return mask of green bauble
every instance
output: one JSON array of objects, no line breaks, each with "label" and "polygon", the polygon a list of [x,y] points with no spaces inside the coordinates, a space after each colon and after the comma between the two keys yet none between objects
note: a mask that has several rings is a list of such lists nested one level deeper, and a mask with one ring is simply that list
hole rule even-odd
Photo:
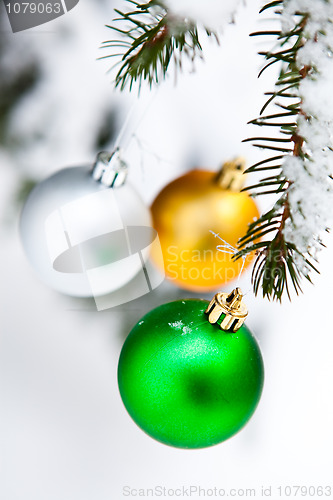
[{"label": "green bauble", "polygon": [[119,390],[124,404],[131,417],[148,435],[165,444],[181,448],[204,448],[224,441],[239,431],[251,417],[259,401],[263,385],[264,373],[262,357],[257,343],[247,327],[243,325],[236,333],[228,333],[220,329],[219,325],[209,323],[205,311],[209,302],[203,300],[190,299],[168,303],[157,308],[144,316],[133,328],[124,344],[119,360],[118,375]]}]

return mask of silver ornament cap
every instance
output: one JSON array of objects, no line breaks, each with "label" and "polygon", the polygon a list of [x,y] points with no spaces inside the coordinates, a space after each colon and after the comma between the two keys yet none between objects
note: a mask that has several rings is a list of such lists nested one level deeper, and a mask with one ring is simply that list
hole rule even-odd
[{"label": "silver ornament cap", "polygon": [[122,160],[121,156],[121,152],[118,148],[112,152],[103,151],[98,154],[94,165],[92,169],[91,175],[94,180],[99,182],[106,187],[110,187],[114,188],[122,186],[124,184],[127,177],[128,169],[127,164]]}]

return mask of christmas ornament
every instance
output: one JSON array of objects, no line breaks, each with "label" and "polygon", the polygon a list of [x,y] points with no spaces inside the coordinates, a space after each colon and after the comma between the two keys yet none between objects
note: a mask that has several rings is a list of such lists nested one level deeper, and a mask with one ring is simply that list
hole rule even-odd
[{"label": "christmas ornament", "polygon": [[21,240],[27,257],[44,282],[60,292],[77,297],[88,297],[106,294],[118,289],[127,283],[142,269],[142,265],[148,254],[148,248],[152,238],[151,219],[149,211],[134,188],[126,181],[127,167],[117,150],[113,153],[101,152],[92,169],[89,165],[63,169],[37,185],[28,197],[22,212],[20,223]]},{"label": "christmas ornament", "polygon": [[237,288],[230,294],[218,293],[211,302],[195,299],[180,300],[163,305],[146,314],[133,328],[124,344],[119,360],[118,375],[119,390],[126,409],[135,422],[149,435],[162,443],[181,448],[201,448],[211,446],[230,438],[246,424],[255,410],[262,392],[264,373],[262,357],[257,343],[244,323],[247,311],[242,299],[241,289]]},{"label": "christmas ornament", "polygon": [[[214,171],[194,170],[178,178],[163,189],[152,204],[153,224],[158,233],[162,248],[164,260],[164,269],[167,277],[180,287],[197,292],[205,292],[217,289],[223,284],[239,276],[243,263],[241,259],[236,261],[232,260],[232,255],[217,250],[216,241],[211,231],[217,234],[231,246],[236,247],[239,239],[246,233],[248,224],[258,217],[259,213],[256,204],[248,194],[240,191],[244,181],[245,162],[240,158],[223,165],[222,169],[217,175]],[[245,267],[250,264],[253,255],[249,255],[245,261]]]}]

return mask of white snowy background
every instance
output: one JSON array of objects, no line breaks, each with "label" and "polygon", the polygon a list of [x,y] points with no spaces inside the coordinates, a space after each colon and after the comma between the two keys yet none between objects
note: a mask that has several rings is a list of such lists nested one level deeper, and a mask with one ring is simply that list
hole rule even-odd
[{"label": "white snowy background", "polygon": [[[263,101],[263,92],[271,90],[276,74],[268,72],[258,81],[256,76],[263,60],[255,53],[264,46],[262,40],[249,39],[248,34],[263,25],[258,19],[259,1],[249,0],[236,15],[237,24],[226,26],[219,48],[211,40],[204,43],[205,63],[198,61],[195,73],[179,75],[177,83],[171,78],[150,95],[144,92],[142,96],[114,93],[110,75],[105,75],[109,62],[96,61],[99,44],[111,35],[104,25],[112,20],[112,2],[81,1],[70,13],[44,26],[14,35],[5,19],[1,35],[10,41],[12,66],[18,65],[30,50],[35,52],[43,63],[45,79],[34,95],[21,102],[10,122],[11,132],[26,139],[26,147],[0,149],[1,172],[0,195],[1,222],[0,269],[0,411],[1,461],[0,498],[6,500],[121,500],[124,486],[147,489],[160,485],[170,489],[193,486],[242,489],[255,488],[257,498],[261,498],[261,488],[272,486],[272,498],[281,498],[276,487],[289,485],[328,486],[332,480],[333,418],[333,331],[331,316],[333,240],[327,237],[328,248],[320,254],[321,275],[314,277],[315,286],[304,284],[305,294],[281,305],[255,298],[251,291],[249,271],[240,281],[250,312],[248,324],[260,343],[265,363],[266,377],[262,399],[253,418],[241,432],[226,442],[211,448],[193,451],[175,449],[162,445],[146,436],[128,416],[119,396],[116,378],[118,356],[127,334],[144,313],[164,302],[191,296],[166,282],[151,294],[120,307],[97,313],[92,301],[79,301],[56,293],[40,282],[25,259],[18,236],[19,209],[11,201],[21,179],[32,174],[42,179],[62,166],[92,162],[95,154],[92,138],[106,108],[118,110],[118,129],[134,104],[129,134],[135,133],[141,144],[133,138],[125,152],[130,165],[130,179],[149,204],[164,184],[195,165],[215,170],[225,160],[240,154],[245,155],[250,163],[263,158],[262,153],[240,141],[254,132],[245,123],[257,115]],[[261,199],[261,209],[273,200]]]}]

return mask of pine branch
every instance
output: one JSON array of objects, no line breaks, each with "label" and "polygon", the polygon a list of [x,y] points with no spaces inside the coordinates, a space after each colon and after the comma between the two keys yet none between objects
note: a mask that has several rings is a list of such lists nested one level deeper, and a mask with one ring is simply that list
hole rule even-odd
[{"label": "pine branch", "polygon": [[[143,80],[147,81],[150,87],[166,76],[170,64],[173,59],[177,71],[182,69],[182,56],[184,55],[192,62],[197,56],[201,56],[202,48],[199,40],[198,29],[194,22],[190,20],[181,19],[170,13],[162,0],[152,0],[147,3],[140,3],[135,0],[125,0],[134,6],[134,10],[127,12],[114,9],[119,16],[113,23],[121,23],[121,27],[128,26],[123,29],[114,24],[107,27],[115,32],[120,38],[108,40],[103,43],[101,49],[113,49],[124,48],[123,52],[109,54],[98,59],[118,57],[119,59],[110,69],[120,66],[115,78],[115,86],[123,90],[128,84],[130,91],[134,82],[139,81],[139,91]],[[205,29],[207,36],[213,36],[218,43],[217,34],[211,30]]]},{"label": "pine branch", "polygon": [[[313,263],[315,257],[310,250],[321,244],[320,239],[313,234],[314,242],[309,241],[300,249],[291,237],[292,229],[299,230],[295,218],[303,217],[305,226],[307,221],[298,202],[296,213],[290,201],[290,195],[296,191],[295,181],[286,175],[287,167],[293,157],[305,171],[313,164],[312,156],[316,153],[315,148],[310,148],[300,129],[301,123],[311,125],[315,118],[302,110],[304,105],[300,89],[303,81],[307,78],[313,79],[317,69],[311,64],[300,65],[298,61],[299,52],[308,42],[315,43],[318,39],[317,33],[311,38],[305,33],[311,14],[305,10],[304,12],[291,12],[294,25],[288,32],[278,31],[265,31],[253,33],[252,36],[275,36],[274,50],[270,52],[261,52],[267,62],[259,76],[270,67],[277,63],[282,66],[274,92],[265,93],[269,96],[261,111],[259,117],[249,122],[271,132],[278,130],[281,136],[271,135],[260,137],[253,137],[244,141],[250,141],[258,148],[280,153],[258,162],[247,169],[248,173],[263,171],[272,175],[262,179],[259,183],[249,186],[247,190],[257,190],[251,196],[258,196],[269,193],[277,194],[278,198],[273,208],[249,225],[247,232],[238,242],[239,252],[234,256],[236,260],[251,252],[255,252],[256,258],[252,274],[252,282],[255,295],[261,290],[264,297],[281,301],[284,292],[291,299],[289,285],[290,281],[297,294],[301,291],[301,282],[304,277],[311,282],[310,271],[318,272]],[[284,10],[275,10],[278,5],[283,9],[289,9],[290,0],[285,2],[279,1],[270,2],[262,8],[261,12],[271,9],[279,16]],[[273,105],[279,107],[283,112],[263,115],[266,108]],[[321,151],[329,151],[328,145],[323,145]],[[331,58],[331,47],[326,51]],[[327,19],[327,24],[332,23],[332,19]],[[287,146],[276,146],[280,143]],[[323,168],[320,164],[317,168]],[[321,35],[326,36],[324,31]]]}]

